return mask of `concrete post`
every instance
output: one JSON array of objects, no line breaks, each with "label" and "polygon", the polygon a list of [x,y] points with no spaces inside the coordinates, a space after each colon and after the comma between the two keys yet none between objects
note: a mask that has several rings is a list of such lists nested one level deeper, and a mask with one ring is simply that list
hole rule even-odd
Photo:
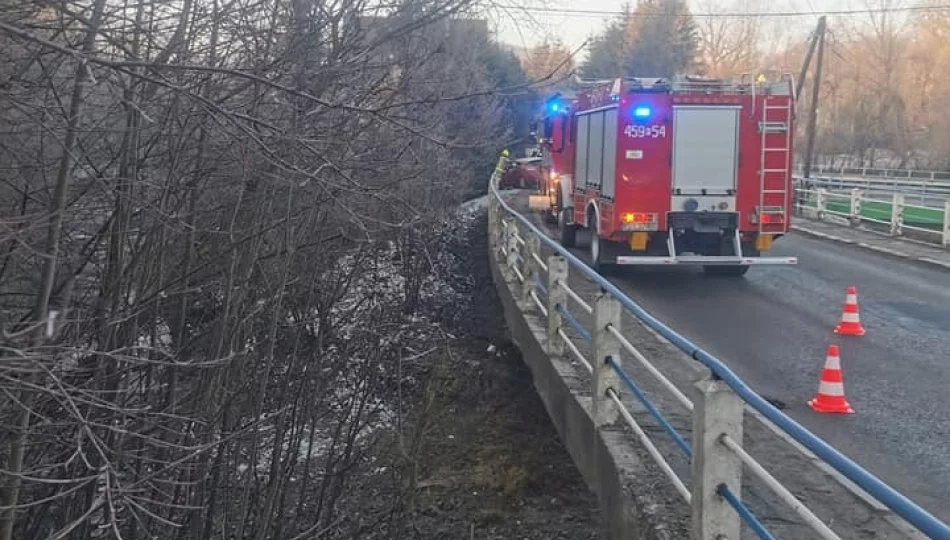
[{"label": "concrete post", "polygon": [[506,256],[506,261],[510,272],[514,275],[513,271],[517,264],[517,257],[519,245],[517,241],[517,226],[514,219],[509,219],[507,222]]},{"label": "concrete post", "polygon": [[507,269],[507,251],[509,219],[500,216],[499,221],[499,241],[497,247],[499,263],[503,263]]},{"label": "concrete post", "polygon": [[817,219],[820,221],[823,217],[825,213],[826,209],[827,201],[827,197],[828,197],[826,188],[818,188],[816,203],[816,207]]},{"label": "concrete post", "polygon": [[499,216],[498,223],[501,227],[498,227],[499,236],[498,239],[498,261],[505,264],[505,271],[508,267],[508,227],[510,226],[509,219]]},{"label": "concrete post", "polygon": [[850,207],[850,223],[852,227],[856,227],[860,224],[861,218],[861,202],[862,190],[855,188],[851,190]]},{"label": "concrete post", "polygon": [[942,245],[946,248],[950,248],[950,201],[946,201],[944,207],[944,219],[943,226]]},{"label": "concrete post", "polygon": [[704,540],[723,539],[736,540],[740,538],[741,518],[717,492],[719,484],[725,484],[737,497],[741,497],[741,482],[742,464],[738,457],[719,441],[724,433],[734,440],[741,443],[742,439],[743,402],[722,380],[705,379],[694,384],[694,402],[692,444],[693,454],[692,466],[691,519],[692,540]]},{"label": "concrete post", "polygon": [[593,370],[592,379],[592,394],[595,428],[613,423],[617,420],[619,413],[611,398],[607,396],[607,389],[613,389],[617,396],[621,395],[621,388],[620,380],[614,369],[607,362],[607,358],[611,358],[620,366],[620,344],[616,339],[607,329],[608,325],[612,325],[615,329],[620,330],[621,308],[620,303],[605,292],[601,292],[596,298],[594,310],[594,326],[592,330],[592,353],[591,362]]},{"label": "concrete post", "polygon": [[499,206],[496,198],[489,193],[488,232],[489,230],[489,249],[493,249],[498,239],[498,220]]},{"label": "concrete post", "polygon": [[569,267],[567,260],[560,256],[549,256],[547,260],[548,269],[547,284],[548,293],[547,298],[548,319],[547,323],[548,351],[549,356],[559,356],[564,354],[564,344],[558,333],[562,325],[561,315],[557,310],[557,306],[567,306],[568,299],[567,293],[558,283],[567,284]]},{"label": "concrete post", "polygon": [[895,192],[893,195],[890,228],[890,234],[893,236],[898,236],[902,235],[902,231],[904,214],[905,196],[904,194]]},{"label": "concrete post", "polygon": [[501,225],[499,242],[497,246],[497,255],[499,264],[503,275],[507,281],[511,281],[509,261],[509,244],[512,233],[511,229],[513,226],[510,218],[504,217],[500,221]]},{"label": "concrete post", "polygon": [[525,263],[524,264],[524,272],[525,280],[522,285],[522,301],[525,302],[529,311],[535,311],[537,306],[531,297],[531,292],[537,290],[535,277],[540,275],[540,268],[532,255],[536,253],[540,254],[540,240],[533,234],[529,233],[523,251]]}]

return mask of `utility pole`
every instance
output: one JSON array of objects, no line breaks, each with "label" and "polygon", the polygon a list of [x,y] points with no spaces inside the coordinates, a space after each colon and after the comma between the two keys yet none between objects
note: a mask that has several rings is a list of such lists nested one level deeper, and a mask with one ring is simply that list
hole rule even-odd
[{"label": "utility pole", "polygon": [[[823,59],[826,24],[826,20],[823,15],[819,20],[818,27],[816,31],[817,53],[817,58],[814,76],[812,97],[810,105],[809,117],[809,121],[807,129],[807,136],[805,160],[804,165],[804,179],[810,178],[816,130],[817,115]],[[801,80],[797,84],[801,84]]]},{"label": "utility pole", "polygon": [[827,19],[823,16],[819,19],[818,25],[815,32],[810,39],[809,46],[798,78],[796,82],[796,96],[800,96],[803,88],[808,69],[818,41],[820,36],[823,36]]}]

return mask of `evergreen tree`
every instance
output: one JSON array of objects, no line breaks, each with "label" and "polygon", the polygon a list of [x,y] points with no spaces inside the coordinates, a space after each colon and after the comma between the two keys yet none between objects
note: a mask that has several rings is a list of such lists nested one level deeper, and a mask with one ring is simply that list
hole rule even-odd
[{"label": "evergreen tree", "polygon": [[590,48],[589,57],[583,68],[584,77],[667,77],[686,72],[694,67],[698,44],[696,25],[684,0],[640,0],[636,7],[625,6],[623,14],[615,20],[610,22],[603,33],[595,38]]},{"label": "evergreen tree", "polygon": [[[619,19],[608,22],[602,34],[594,37],[589,45],[587,61],[580,67],[583,77],[591,79],[616,77],[622,73],[625,62],[624,45],[625,28],[628,17],[625,16]],[[629,13],[629,7],[625,7],[625,13]]]}]

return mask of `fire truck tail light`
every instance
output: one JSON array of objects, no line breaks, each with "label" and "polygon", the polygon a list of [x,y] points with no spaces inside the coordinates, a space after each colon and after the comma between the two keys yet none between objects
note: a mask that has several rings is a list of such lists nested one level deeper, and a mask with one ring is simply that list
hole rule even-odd
[{"label": "fire truck tail light", "polygon": [[656,230],[658,223],[658,214],[654,213],[622,213],[621,218],[622,230],[629,231],[633,230],[636,231]]},{"label": "fire truck tail light", "polygon": [[622,221],[625,223],[647,223],[653,221],[653,217],[657,214],[639,213],[623,213],[622,216]]},{"label": "fire truck tail light", "polygon": [[784,223],[784,216],[780,213],[766,212],[760,214],[758,210],[756,210],[749,214],[749,219],[750,223],[773,224],[780,224]]}]

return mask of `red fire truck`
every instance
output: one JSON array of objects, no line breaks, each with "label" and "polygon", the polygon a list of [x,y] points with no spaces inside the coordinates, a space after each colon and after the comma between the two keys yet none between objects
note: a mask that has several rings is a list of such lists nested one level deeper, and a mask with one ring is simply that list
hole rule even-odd
[{"label": "red fire truck", "polygon": [[789,231],[792,199],[792,155],[795,96],[792,78],[788,74],[771,80],[715,80],[690,77],[667,79],[630,78],[590,82],[574,95],[555,94],[545,104],[541,193],[549,220],[558,225],[561,244],[573,248],[579,229],[587,229],[590,237],[590,262],[596,269],[608,264],[631,265],[701,264],[707,273],[743,276],[751,264],[797,264],[795,257],[762,257],[776,239]]}]

